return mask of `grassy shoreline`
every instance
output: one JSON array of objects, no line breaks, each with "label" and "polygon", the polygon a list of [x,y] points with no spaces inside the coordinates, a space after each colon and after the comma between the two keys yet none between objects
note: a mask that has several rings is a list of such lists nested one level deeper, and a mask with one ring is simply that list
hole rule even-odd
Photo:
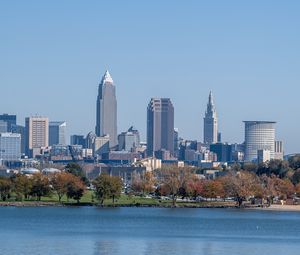
[{"label": "grassy shoreline", "polygon": [[[111,199],[109,200],[105,200],[103,205],[99,205],[98,201],[96,199],[91,191],[87,191],[84,195],[78,204],[74,199],[67,200],[66,196],[62,198],[61,202],[58,201],[58,197],[55,195],[48,197],[42,197],[40,202],[33,199],[20,201],[15,201],[14,197],[7,201],[0,201],[0,206],[30,207],[57,206],[55,207],[72,206],[86,206],[109,207],[149,207],[166,208],[170,208],[174,207],[171,200],[164,200],[153,198],[148,198],[140,196],[131,196],[122,194],[120,198],[116,199],[114,204]],[[178,208],[234,208],[237,204],[234,202],[222,202],[214,201],[190,202],[178,201],[175,207]]]},{"label": "grassy shoreline", "polygon": [[108,204],[108,203],[101,205],[97,203],[66,203],[52,202],[34,201],[30,201],[16,202],[10,201],[8,202],[0,202],[0,207],[10,207],[8,206],[15,207],[88,207],[88,206],[92,207],[107,208],[130,207],[143,207],[148,208],[146,207],[159,208],[236,208],[236,204],[220,203],[209,202],[199,203],[182,203],[180,202],[173,206],[172,203],[148,204],[132,203],[133,204],[128,203],[124,204],[119,203],[111,204],[113,203]]}]

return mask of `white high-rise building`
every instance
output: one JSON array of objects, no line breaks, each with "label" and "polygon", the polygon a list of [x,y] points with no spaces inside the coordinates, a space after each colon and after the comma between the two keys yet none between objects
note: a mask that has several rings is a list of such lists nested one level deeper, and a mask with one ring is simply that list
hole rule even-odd
[{"label": "white high-rise building", "polygon": [[205,113],[204,122],[204,143],[208,145],[213,144],[218,142],[218,122],[216,109],[214,104],[212,92],[210,92],[209,96],[209,100],[207,105],[207,109]]},{"label": "white high-rise building", "polygon": [[257,159],[258,163],[265,163],[269,161],[270,161],[271,157],[270,151],[268,150],[264,150],[264,149],[262,150],[258,150],[257,153]]},{"label": "white high-rise building", "polygon": [[117,145],[117,108],[116,91],[115,86],[113,80],[108,71],[106,71],[103,77],[99,86],[97,101],[97,105],[96,128],[96,133],[97,137],[102,137],[108,135],[110,139],[109,143],[111,148]]},{"label": "white high-rise building", "polygon": [[257,161],[257,155],[259,150],[266,150],[270,151],[270,159],[274,159],[275,143],[275,126],[276,122],[268,121],[244,121],[245,125],[245,161],[250,162]]},{"label": "white high-rise building", "polygon": [[11,161],[20,160],[21,158],[21,134],[11,133],[0,133],[0,161]]}]

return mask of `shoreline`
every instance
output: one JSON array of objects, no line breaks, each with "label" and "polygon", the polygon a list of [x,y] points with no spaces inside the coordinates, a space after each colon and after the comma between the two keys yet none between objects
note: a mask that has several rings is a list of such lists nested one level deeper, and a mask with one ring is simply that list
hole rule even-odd
[{"label": "shoreline", "polygon": [[269,207],[264,207],[252,208],[255,209],[267,211],[283,211],[290,212],[288,211],[293,212],[300,212],[300,205],[281,205],[273,204]]},{"label": "shoreline", "polygon": [[94,203],[68,203],[50,202],[28,201],[24,202],[0,202],[0,207],[86,207],[109,208],[123,208],[128,207],[153,208],[196,208],[194,209],[201,208],[238,208],[234,205],[222,204],[182,204],[179,203],[174,206],[171,204],[141,204],[137,203],[133,204],[115,204],[101,205]]},{"label": "shoreline", "polygon": [[269,207],[242,207],[240,208],[235,205],[225,204],[224,205],[220,204],[182,204],[178,203],[175,207],[170,204],[141,204],[137,203],[133,204],[117,204],[101,205],[94,203],[78,203],[80,204],[72,203],[46,202],[31,201],[24,202],[0,202],[0,207],[86,207],[109,208],[128,208],[132,207],[141,208],[184,208],[199,209],[203,208],[210,209],[208,208],[215,209],[241,209],[252,210],[273,211],[300,212],[300,205],[272,205]]}]

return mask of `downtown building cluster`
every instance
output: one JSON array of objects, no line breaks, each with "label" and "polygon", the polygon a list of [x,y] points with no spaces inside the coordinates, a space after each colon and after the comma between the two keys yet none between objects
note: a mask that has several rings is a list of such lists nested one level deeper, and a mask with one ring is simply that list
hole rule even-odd
[{"label": "downtown building cluster", "polygon": [[187,140],[180,137],[178,129],[175,128],[174,121],[175,108],[170,98],[150,98],[147,108],[147,142],[141,142],[139,131],[133,126],[118,134],[117,123],[117,106],[116,87],[110,73],[106,71],[99,85],[96,106],[95,130],[90,132],[86,135],[80,134],[72,135],[68,144],[66,134],[67,125],[66,121],[51,121],[46,117],[34,116],[25,118],[25,125],[18,125],[16,115],[10,115],[6,114],[0,115],[0,164],[15,167],[21,167],[26,162],[31,159],[63,164],[73,161],[120,166],[146,166],[159,167],[161,163],[166,163],[182,165],[186,164],[204,168],[211,168],[236,162],[264,162],[274,159],[283,159],[283,146],[281,141],[276,141],[275,122],[269,121],[245,121],[245,141],[239,144],[235,143],[231,144],[222,142],[222,136],[218,129],[218,116],[212,92],[209,93],[208,102],[203,121],[203,141]]}]

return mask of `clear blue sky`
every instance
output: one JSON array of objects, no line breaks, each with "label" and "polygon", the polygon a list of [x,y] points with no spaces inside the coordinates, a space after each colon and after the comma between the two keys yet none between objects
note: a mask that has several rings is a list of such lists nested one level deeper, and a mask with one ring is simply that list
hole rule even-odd
[{"label": "clear blue sky", "polygon": [[244,132],[242,120],[277,120],[277,138],[284,141],[286,153],[300,152],[299,119],[300,71],[300,1],[291,1],[129,1],[32,1],[28,1],[0,1],[0,85],[1,91],[0,112],[17,114],[19,123],[24,124],[24,117],[36,114],[47,116],[52,120],[67,120],[69,133],[86,134],[95,128],[95,109],[98,83],[105,70],[109,69],[117,87],[118,109],[118,132],[123,131],[133,124],[140,130],[144,141],[146,129],[146,108],[150,97],[171,97],[175,108],[175,126],[179,128],[181,137],[202,140],[203,127],[203,117],[209,92],[213,90],[224,142],[243,142]]}]

